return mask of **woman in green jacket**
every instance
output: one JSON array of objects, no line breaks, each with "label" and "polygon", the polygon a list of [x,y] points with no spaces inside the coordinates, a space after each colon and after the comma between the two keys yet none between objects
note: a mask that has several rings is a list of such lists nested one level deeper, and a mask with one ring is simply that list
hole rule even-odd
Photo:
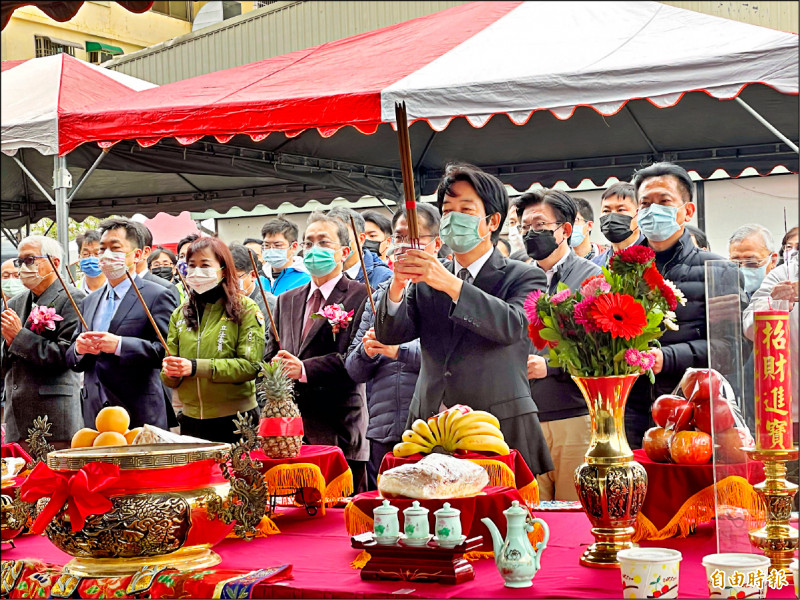
[{"label": "woman in green jacket", "polygon": [[238,293],[238,282],[232,256],[227,246],[216,237],[202,237],[192,243],[187,252],[188,271],[185,279],[190,292],[186,302],[172,314],[167,342],[170,355],[163,360],[162,379],[168,387],[176,388],[184,409],[180,421],[182,434],[220,442],[234,442],[238,439],[233,422],[237,412],[252,414],[254,423],[259,422],[254,381],[259,371],[264,351],[264,317],[254,301]]}]

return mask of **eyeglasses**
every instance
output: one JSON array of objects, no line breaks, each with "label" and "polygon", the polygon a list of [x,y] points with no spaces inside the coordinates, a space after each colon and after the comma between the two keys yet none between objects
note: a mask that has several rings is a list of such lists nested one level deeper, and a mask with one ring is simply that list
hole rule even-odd
[{"label": "eyeglasses", "polygon": [[[520,232],[524,235],[532,230],[537,231],[543,231],[549,225],[556,225],[560,227],[564,222],[543,222],[541,221],[536,223],[530,224],[523,223],[520,227]],[[557,226],[553,231],[558,228]]]},{"label": "eyeglasses", "polygon": [[100,250],[99,250],[92,251],[82,251],[80,254],[80,258],[97,257],[99,257],[101,254]]},{"label": "eyeglasses", "polygon": [[289,246],[282,242],[270,243],[262,243],[262,248],[266,250],[267,249],[275,249],[286,250]]},{"label": "eyeglasses", "polygon": [[13,264],[16,268],[20,268],[24,264],[29,267],[33,266],[37,261],[39,259],[46,258],[46,256],[36,255],[32,255],[24,258],[16,258],[13,260]]},{"label": "eyeglasses", "polygon": [[328,249],[335,250],[341,247],[340,245],[335,242],[327,240],[322,240],[316,243],[309,241],[305,241],[301,244],[301,248],[306,251],[310,250],[316,245]]},{"label": "eyeglasses", "polygon": [[767,263],[770,257],[769,256],[763,259],[749,259],[733,260],[739,267],[748,268],[757,268],[762,266]]},{"label": "eyeglasses", "polygon": [[[410,244],[411,238],[405,236],[395,235],[390,239],[394,245]],[[436,235],[420,235],[418,239],[435,239]]]},{"label": "eyeglasses", "polygon": [[685,205],[687,203],[682,201],[681,200],[679,204],[675,204],[673,200],[666,198],[662,198],[655,202],[649,201],[644,199],[640,200],[638,208],[639,212],[643,209],[647,208],[653,204],[657,204],[657,205],[674,207],[679,208]]}]

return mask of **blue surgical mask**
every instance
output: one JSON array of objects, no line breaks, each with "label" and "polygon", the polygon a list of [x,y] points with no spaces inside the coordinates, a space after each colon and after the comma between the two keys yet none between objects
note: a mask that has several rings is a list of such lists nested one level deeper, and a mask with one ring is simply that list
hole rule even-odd
[{"label": "blue surgical mask", "polygon": [[677,214],[679,207],[666,206],[655,204],[640,209],[638,213],[638,225],[641,231],[648,240],[659,242],[667,240],[679,230],[680,226],[677,221]]},{"label": "blue surgical mask", "polygon": [[740,270],[744,280],[744,288],[747,293],[751,294],[758,290],[766,275],[766,264],[759,267],[741,267]]},{"label": "blue surgical mask", "polygon": [[274,248],[262,249],[262,257],[264,261],[274,268],[277,269],[286,264],[289,259],[287,253],[286,249]]},{"label": "blue surgical mask", "polygon": [[491,232],[484,236],[479,235],[479,227],[482,219],[479,217],[458,212],[453,211],[446,214],[442,217],[440,227],[440,236],[444,243],[450,247],[456,254],[464,254],[476,248]]},{"label": "blue surgical mask", "polygon": [[7,279],[3,279],[1,284],[2,290],[8,298],[11,298],[17,294],[27,289],[19,278],[9,278]]},{"label": "blue surgical mask", "polygon": [[102,274],[99,263],[99,257],[88,257],[86,258],[81,258],[79,262],[81,271],[88,277],[96,277]]},{"label": "blue surgical mask", "polygon": [[569,245],[574,248],[580,245],[584,241],[585,237],[582,229],[574,228],[573,227],[573,231],[571,235]]},{"label": "blue surgical mask", "polygon": [[315,246],[305,252],[303,258],[304,264],[310,275],[317,277],[323,277],[329,274],[337,267],[338,263],[335,258],[335,251],[325,248]]}]

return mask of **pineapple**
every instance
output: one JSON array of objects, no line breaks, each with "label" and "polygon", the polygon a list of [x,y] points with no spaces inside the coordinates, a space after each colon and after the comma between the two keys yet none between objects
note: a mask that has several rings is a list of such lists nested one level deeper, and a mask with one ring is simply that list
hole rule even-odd
[{"label": "pineapple", "polygon": [[[261,377],[257,385],[256,392],[259,405],[263,406],[261,414],[261,419],[277,417],[301,417],[299,409],[292,399],[293,393],[293,381],[285,374],[281,360],[274,363],[263,363]],[[290,458],[299,455],[302,442],[302,436],[277,436],[273,437],[258,437],[265,455],[271,458]]]}]

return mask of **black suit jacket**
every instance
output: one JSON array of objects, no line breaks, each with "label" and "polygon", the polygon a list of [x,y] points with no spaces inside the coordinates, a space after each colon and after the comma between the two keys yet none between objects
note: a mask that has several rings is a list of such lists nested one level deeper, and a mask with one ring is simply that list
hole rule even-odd
[{"label": "black suit jacket", "polygon": [[[47,415],[52,427],[53,441],[68,441],[83,424],[80,399],[80,377],[68,368],[66,357],[74,330],[79,324],[78,316],[59,281],[54,281],[37,300],[37,305],[55,308],[56,314],[64,319],[55,323],[55,330],[33,333],[29,319],[33,303],[32,293],[27,290],[11,298],[7,306],[16,312],[24,326],[9,347],[2,339],[2,372],[5,379],[5,397],[7,401],[5,409],[6,438],[9,443],[27,438],[27,432],[36,417]],[[69,290],[76,303],[80,303],[85,293],[69,285]]]},{"label": "black suit jacket", "polygon": [[[369,446],[366,437],[368,418],[364,385],[353,382],[345,368],[346,354],[361,318],[366,300],[366,286],[343,276],[332,291],[324,306],[342,303],[347,311],[354,310],[354,316],[349,326],[335,335],[327,319],[315,319],[305,339],[301,339],[307,300],[310,289],[310,283],[279,294],[274,316],[281,342],[281,348],[303,360],[308,383],[295,382],[295,399],[302,414],[305,436],[309,443],[340,446],[349,460],[366,461],[369,457]],[[266,359],[271,359],[279,350],[271,337]]]},{"label": "black suit jacket", "polygon": [[[122,337],[120,357],[112,354],[85,355],[78,359],[75,350],[75,339],[85,330],[79,325],[74,334],[72,344],[66,355],[68,364],[73,370],[85,372],[82,395],[85,426],[94,428],[95,416],[104,405],[117,405],[125,407],[131,418],[130,428],[150,424],[164,429],[168,427],[164,392],[160,372],[165,352],[134,290],[130,288],[116,310],[109,328],[109,332]],[[135,281],[163,337],[167,336],[170,317],[177,306],[165,288],[136,276]],[[88,325],[92,327],[99,304],[104,298],[107,287],[103,286],[85,298],[80,308]]]},{"label": "black suit jacket", "polygon": [[[420,374],[410,408],[408,425],[418,418],[426,419],[440,411],[440,405],[451,406],[459,403],[490,412],[498,418],[508,446],[518,449],[536,475],[553,469],[537,416],[537,408],[531,397],[527,373],[527,358],[530,348],[523,305],[528,295],[536,289],[545,290],[547,278],[539,267],[506,259],[495,249],[473,283],[465,283],[457,303],[444,293],[433,289],[425,283],[410,285],[395,317],[388,314],[388,293],[378,303],[375,325],[376,337],[384,344],[402,344],[419,337],[422,355]],[[453,273],[454,262],[446,267]]]},{"label": "black suit jacket", "polygon": [[144,275],[140,276],[141,278],[155,283],[160,285],[166,289],[170,295],[176,306],[180,305],[180,293],[175,285],[161,277],[154,275],[149,269]]}]

